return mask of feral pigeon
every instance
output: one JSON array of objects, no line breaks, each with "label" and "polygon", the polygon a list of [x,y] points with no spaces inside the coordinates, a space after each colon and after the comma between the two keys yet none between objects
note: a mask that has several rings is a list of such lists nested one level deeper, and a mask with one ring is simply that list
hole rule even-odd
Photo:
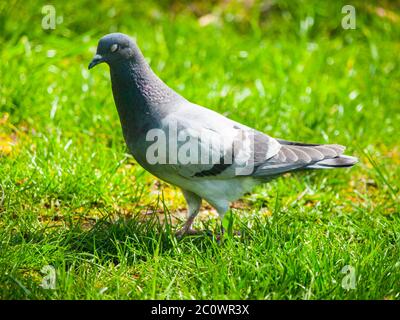
[{"label": "feral pigeon", "polygon": [[277,139],[227,118],[216,112],[193,103],[187,100],[163,82],[152,70],[135,42],[126,35],[119,33],[112,33],[101,38],[98,43],[97,52],[89,65],[89,69],[100,63],[104,62],[109,65],[114,99],[118,111],[124,137],[129,150],[140,165],[155,176],[181,189],[188,205],[188,218],[184,225],[176,234],[180,235],[193,233],[192,223],[199,211],[203,198],[215,208],[222,220],[229,208],[229,204],[251,190],[256,185],[267,182],[287,172],[309,169],[321,169],[351,167],[357,162],[357,158],[343,154],[345,147],[335,144],[308,144]]}]

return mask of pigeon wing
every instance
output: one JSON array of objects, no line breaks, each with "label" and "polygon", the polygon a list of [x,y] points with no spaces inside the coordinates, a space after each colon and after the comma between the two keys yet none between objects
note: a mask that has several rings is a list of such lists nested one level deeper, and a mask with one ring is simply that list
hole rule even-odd
[{"label": "pigeon wing", "polygon": [[168,115],[162,122],[163,130],[169,138],[175,139],[176,145],[168,144],[168,150],[176,147],[176,158],[166,164],[163,169],[187,178],[212,178],[227,179],[242,175],[252,175],[257,167],[279,152],[280,144],[274,139],[267,135],[233,121],[208,109],[195,105],[195,111],[191,108]]}]

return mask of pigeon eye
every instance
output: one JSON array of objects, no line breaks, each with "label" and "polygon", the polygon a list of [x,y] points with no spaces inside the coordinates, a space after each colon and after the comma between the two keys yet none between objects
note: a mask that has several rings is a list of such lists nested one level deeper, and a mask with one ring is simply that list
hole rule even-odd
[{"label": "pigeon eye", "polygon": [[110,48],[110,50],[112,53],[117,51],[119,49],[118,44],[113,44]]}]

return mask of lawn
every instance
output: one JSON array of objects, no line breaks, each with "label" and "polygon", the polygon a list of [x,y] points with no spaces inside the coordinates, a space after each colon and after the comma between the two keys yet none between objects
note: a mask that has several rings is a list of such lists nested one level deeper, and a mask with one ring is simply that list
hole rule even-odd
[{"label": "lawn", "polygon": [[[399,1],[350,1],[356,10],[356,29],[344,29],[342,8],[349,1],[195,1],[84,1],[12,1],[0,4],[0,299],[400,299],[400,207],[399,203],[400,151],[400,5]],[[127,152],[111,92],[108,67],[104,64],[89,72],[87,68],[101,36],[115,30],[133,36],[154,70],[169,85],[190,100],[278,138],[315,143],[339,143],[347,146],[347,154],[358,156],[360,161],[354,168],[288,174],[256,189],[235,203],[224,220],[229,232],[221,243],[209,235],[177,239],[174,234],[175,227],[182,223],[186,208],[179,190],[156,179],[141,168]],[[204,202],[196,228],[218,232],[218,221],[214,210]],[[55,9],[54,29],[47,29],[50,20],[41,11],[48,3]]]}]

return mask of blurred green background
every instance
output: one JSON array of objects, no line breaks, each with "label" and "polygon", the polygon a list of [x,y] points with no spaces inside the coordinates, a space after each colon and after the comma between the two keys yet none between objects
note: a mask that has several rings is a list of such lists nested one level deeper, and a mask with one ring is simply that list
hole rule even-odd
[{"label": "blurred green background", "polygon": [[[192,1],[4,1],[0,3],[0,190],[0,297],[21,299],[84,298],[173,298],[296,299],[363,298],[396,299],[400,298],[399,151],[400,91],[400,1],[394,1]],[[278,138],[317,143],[338,143],[348,146],[347,153],[357,155],[361,162],[353,169],[292,175],[256,189],[255,193],[234,204],[229,219],[234,228],[242,230],[243,237],[230,239],[222,246],[207,237],[177,241],[170,231],[185,213],[185,204],[179,190],[157,181],[137,165],[127,153],[111,93],[108,67],[102,65],[89,73],[87,66],[95,51],[98,39],[105,34],[117,31],[133,36],[154,70],[166,83],[190,100]],[[357,271],[357,287],[348,291],[341,286],[341,268],[351,264]],[[44,265],[52,265],[57,273],[57,290],[46,290],[40,287]],[[357,28],[347,30],[342,27],[342,7],[349,4],[355,7]],[[215,227],[215,212],[205,204],[197,228]],[[55,12],[55,29],[43,29],[43,21],[48,22],[44,5],[51,5]]]}]

